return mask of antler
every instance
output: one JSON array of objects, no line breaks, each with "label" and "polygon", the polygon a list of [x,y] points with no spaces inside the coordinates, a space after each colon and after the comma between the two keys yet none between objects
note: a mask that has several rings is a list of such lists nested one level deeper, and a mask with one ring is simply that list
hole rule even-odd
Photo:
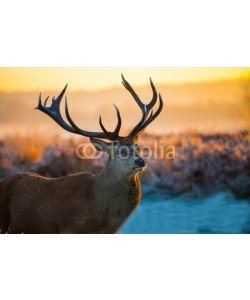
[{"label": "antler", "polygon": [[142,113],[142,115],[141,119],[138,123],[130,133],[129,135],[133,137],[137,137],[161,112],[163,107],[163,101],[161,96],[159,93],[159,106],[158,108],[154,113],[152,109],[153,108],[157,101],[157,92],[155,87],[150,77],[150,84],[153,92],[153,96],[151,101],[147,104],[144,104],[140,99],[129,83],[126,80],[122,74],[122,83],[124,86],[131,94],[140,108]]},{"label": "antler", "polygon": [[[38,109],[49,116],[58,124],[64,129],[70,132],[91,138],[99,138],[114,141],[120,138],[119,134],[121,127],[122,122],[120,112],[118,108],[114,105],[116,111],[117,117],[117,124],[115,130],[112,132],[107,131],[102,122],[101,116],[99,116],[99,123],[101,128],[103,132],[92,132],[81,129],[75,124],[69,113],[67,99],[65,96],[65,113],[68,123],[64,120],[60,112],[60,105],[63,97],[67,88],[67,83],[64,88],[61,92],[57,98],[53,97],[51,105],[47,107],[48,96],[45,100],[43,105],[40,92],[38,104],[39,105],[35,108]],[[136,138],[161,112],[163,107],[163,103],[161,95],[159,93],[159,106],[155,112],[153,112],[153,108],[157,101],[157,92],[155,87],[150,77],[150,83],[153,93],[152,100],[148,104],[144,104],[130,85],[122,74],[122,82],[124,86],[131,94],[140,108],[142,113],[141,119],[130,133],[128,137]]]},{"label": "antler", "polygon": [[115,130],[112,132],[107,131],[102,122],[101,115],[99,118],[99,123],[101,128],[104,132],[94,132],[86,131],[81,129],[75,124],[70,115],[68,108],[67,99],[65,96],[65,113],[67,120],[69,124],[63,119],[60,110],[60,104],[63,97],[67,88],[67,83],[64,88],[61,92],[57,98],[53,97],[52,100],[51,106],[46,106],[49,98],[48,96],[45,100],[43,105],[40,92],[38,104],[36,108],[49,116],[58,124],[64,129],[72,133],[73,133],[88,137],[105,139],[113,141],[119,139],[119,134],[121,126],[121,118],[120,113],[118,108],[114,105],[116,112],[118,121]]}]

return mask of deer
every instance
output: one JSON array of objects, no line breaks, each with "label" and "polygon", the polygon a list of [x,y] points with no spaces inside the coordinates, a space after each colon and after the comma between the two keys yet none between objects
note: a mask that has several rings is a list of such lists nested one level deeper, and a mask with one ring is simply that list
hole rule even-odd
[{"label": "deer", "polygon": [[[106,152],[108,157],[106,165],[99,174],[94,174],[83,172],[56,178],[49,178],[31,173],[21,173],[9,176],[0,183],[0,227],[1,233],[53,234],[61,233],[90,234],[104,233],[108,234],[116,233],[121,226],[135,209],[141,200],[142,195],[140,179],[140,173],[145,170],[146,163],[140,152],[140,147],[137,143],[138,137],[146,128],[162,112],[163,104],[161,94],[157,92],[150,77],[150,83],[153,94],[152,99],[148,104],[144,104],[131,86],[122,74],[122,84],[130,93],[141,110],[141,119],[127,136],[119,136],[122,120],[119,109],[114,105],[117,118],[117,123],[114,131],[110,132],[104,127],[101,116],[99,116],[99,124],[102,131],[98,132],[87,131],[79,128],[73,120],[69,112],[67,100],[65,95],[65,114],[67,122],[63,118],[60,111],[60,106],[67,88],[67,84],[57,97],[53,97],[50,107],[48,103],[48,96],[42,104],[42,97],[40,92],[37,109],[44,113],[54,120],[58,125],[68,132],[89,138],[91,142],[97,151]],[[157,109],[154,108],[157,102]]]}]

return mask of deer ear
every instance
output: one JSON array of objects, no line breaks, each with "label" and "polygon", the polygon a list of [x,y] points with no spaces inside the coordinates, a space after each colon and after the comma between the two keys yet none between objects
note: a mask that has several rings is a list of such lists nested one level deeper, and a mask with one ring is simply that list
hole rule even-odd
[{"label": "deer ear", "polygon": [[105,152],[109,152],[109,149],[110,143],[108,143],[102,140],[94,138],[90,138],[90,140],[93,145],[96,149],[98,151]]}]

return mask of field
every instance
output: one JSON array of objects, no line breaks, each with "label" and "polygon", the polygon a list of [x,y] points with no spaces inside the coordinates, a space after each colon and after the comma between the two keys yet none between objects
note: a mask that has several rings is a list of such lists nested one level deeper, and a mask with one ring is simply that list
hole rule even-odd
[{"label": "field", "polygon": [[[202,134],[198,132],[186,132],[164,136],[143,135],[139,142],[146,158],[151,150],[152,154],[147,161],[147,170],[142,175],[142,182],[148,186],[152,191],[159,192],[166,197],[170,197],[187,194],[195,198],[201,198],[219,192],[231,192],[238,198],[250,198],[250,138],[247,131],[229,134]],[[34,172],[44,176],[57,177],[73,173],[86,171],[95,173],[100,172],[105,164],[105,155],[97,159],[79,158],[76,154],[76,150],[79,144],[83,143],[83,147],[88,146],[88,141],[84,139],[63,138],[58,136],[45,137],[41,135],[31,136],[10,135],[0,139],[0,178],[19,172]]]}]

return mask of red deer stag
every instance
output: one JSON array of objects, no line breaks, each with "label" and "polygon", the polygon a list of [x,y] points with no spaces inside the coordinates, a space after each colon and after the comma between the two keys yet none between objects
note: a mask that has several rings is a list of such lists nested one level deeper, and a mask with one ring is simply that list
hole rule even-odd
[{"label": "red deer stag", "polygon": [[80,173],[58,178],[45,178],[36,174],[27,173],[10,176],[0,183],[0,224],[1,232],[22,233],[115,233],[135,208],[141,199],[141,191],[139,173],[144,169],[145,161],[140,157],[139,147],[136,143],[138,136],[159,114],[164,106],[160,93],[158,107],[153,113],[153,108],[157,102],[158,96],[156,89],[150,78],[150,82],[153,93],[152,99],[148,104],[144,104],[130,85],[122,75],[122,82],[124,86],[131,94],[141,110],[142,115],[140,120],[127,137],[118,136],[121,126],[121,117],[118,109],[115,105],[118,122],[114,131],[110,132],[105,128],[100,117],[99,122],[102,132],[91,132],[80,129],[74,122],[69,113],[66,96],[65,100],[65,113],[68,123],[62,118],[60,111],[60,104],[66,90],[67,84],[57,98],[53,98],[51,106],[47,106],[48,97],[42,105],[41,95],[40,93],[37,109],[48,115],[64,129],[72,133],[88,137],[97,150],[107,152],[109,157],[106,167],[100,174]]}]

